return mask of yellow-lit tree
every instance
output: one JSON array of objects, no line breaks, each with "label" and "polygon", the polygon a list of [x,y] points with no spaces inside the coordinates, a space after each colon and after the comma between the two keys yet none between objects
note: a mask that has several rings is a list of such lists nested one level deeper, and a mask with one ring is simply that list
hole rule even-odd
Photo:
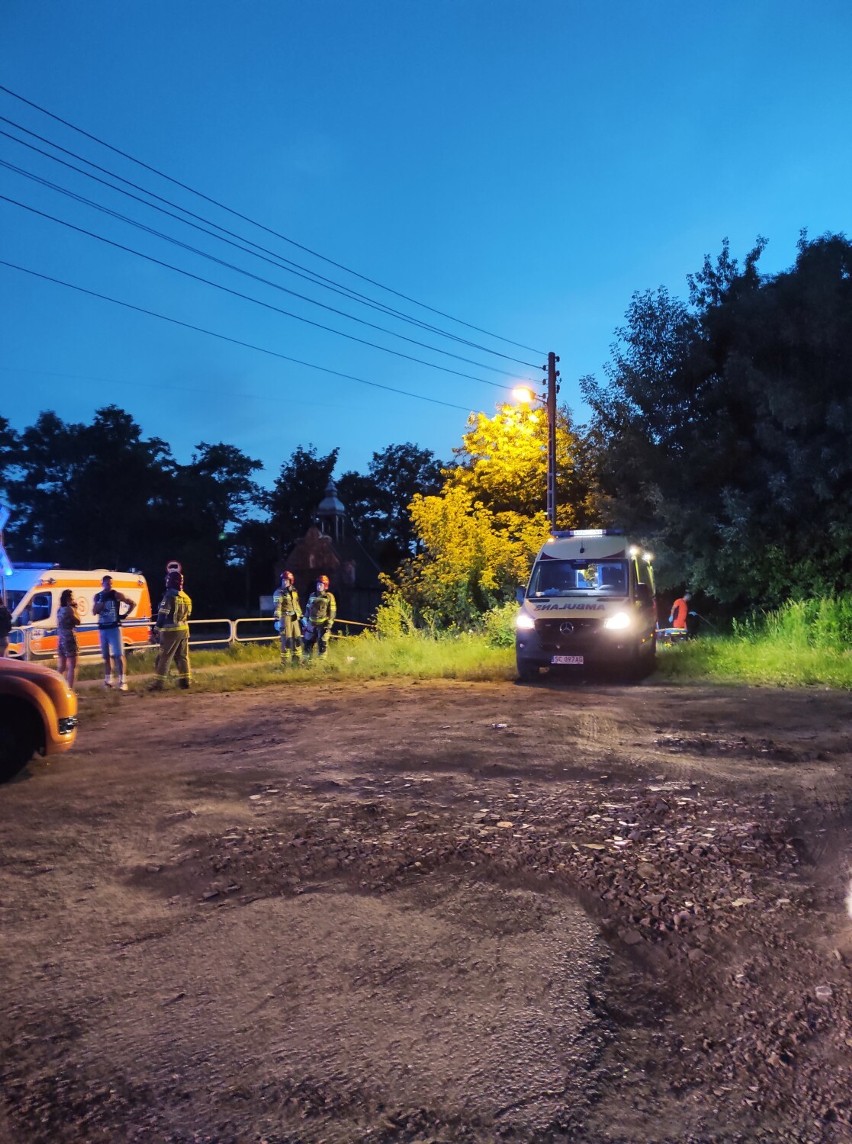
[{"label": "yellow-lit tree", "polygon": [[[516,586],[526,580],[533,557],[550,532],[545,510],[547,471],[547,426],[544,411],[503,403],[492,418],[480,413],[471,415],[460,447],[454,450],[457,465],[444,471],[444,486],[437,496],[416,495],[408,508],[420,554],[403,564],[394,580],[386,580],[386,605],[406,606],[419,618],[436,627],[475,624],[484,613],[512,599]],[[557,427],[557,524],[562,529],[594,523],[591,493],[583,478],[582,443],[572,430],[567,410],[561,410]]]},{"label": "yellow-lit tree", "polygon": [[[548,420],[544,408],[522,405],[500,404],[493,418],[481,413],[471,414],[461,446],[454,450],[458,466],[446,473],[447,488],[456,485],[467,489],[500,518],[506,513],[532,517],[546,509]],[[561,529],[592,526],[597,523],[585,461],[585,442],[572,428],[569,411],[563,407],[557,413],[556,438],[556,477],[557,527]]]},{"label": "yellow-lit tree", "polygon": [[427,625],[440,628],[452,625],[468,626],[476,623],[483,613],[504,602],[513,594],[515,586],[527,577],[531,557],[549,534],[544,512],[528,518],[519,513],[501,513],[501,520],[480,502],[475,501],[471,492],[456,484],[449,484],[438,496],[414,496],[409,512],[422,551],[400,568],[396,583],[387,582]]}]

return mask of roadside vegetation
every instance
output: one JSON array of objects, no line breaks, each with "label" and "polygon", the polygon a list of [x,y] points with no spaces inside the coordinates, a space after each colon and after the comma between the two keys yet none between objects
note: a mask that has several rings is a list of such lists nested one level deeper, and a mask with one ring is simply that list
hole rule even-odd
[{"label": "roadside vegetation", "polygon": [[[327,659],[280,669],[278,645],[250,644],[217,651],[199,651],[192,654],[196,690],[228,691],[282,684],[304,684],[396,679],[478,681],[515,679],[513,624],[516,605],[506,605],[487,614],[479,631],[431,631],[406,627],[395,613],[386,611],[382,619],[386,630],[333,639]],[[775,610],[733,623],[730,632],[712,634],[658,650],[656,670],[651,681],[852,689],[852,596],[789,603]],[[128,674],[139,681],[153,673],[154,649],[128,657]],[[82,661],[81,680],[98,680],[102,670],[99,662]]]},{"label": "roadside vegetation", "polygon": [[774,610],[734,622],[730,633],[699,638],[661,651],[658,657],[658,676],[671,680],[782,686],[818,686],[852,690],[852,595],[789,602]]},{"label": "roadside vegetation", "polygon": [[[289,665],[282,670],[277,645],[248,645],[220,651],[192,652],[193,689],[201,691],[227,691],[279,685],[328,683],[334,681],[361,682],[374,679],[402,679],[478,681],[514,678],[514,652],[491,644],[483,634],[467,633],[431,635],[422,631],[398,636],[382,637],[369,633],[356,637],[333,638],[328,655],[322,660],[306,658],[301,665]],[[148,651],[128,657],[128,674],[132,688],[153,674],[155,654]],[[80,680],[99,680],[102,674],[102,664],[83,661]]]}]

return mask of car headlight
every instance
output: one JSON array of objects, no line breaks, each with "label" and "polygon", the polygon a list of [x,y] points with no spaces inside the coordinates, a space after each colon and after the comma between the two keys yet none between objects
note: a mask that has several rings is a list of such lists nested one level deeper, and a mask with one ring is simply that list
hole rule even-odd
[{"label": "car headlight", "polygon": [[609,630],[624,630],[630,627],[632,623],[630,615],[625,612],[619,612],[605,619],[604,627]]},{"label": "car headlight", "polygon": [[526,612],[520,612],[516,618],[515,625],[518,630],[526,631],[535,629],[535,619]]}]

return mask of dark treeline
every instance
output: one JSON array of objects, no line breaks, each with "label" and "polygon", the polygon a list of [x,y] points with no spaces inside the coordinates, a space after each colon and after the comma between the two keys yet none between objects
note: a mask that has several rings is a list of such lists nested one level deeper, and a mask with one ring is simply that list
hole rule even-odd
[{"label": "dark treeline", "polygon": [[775,275],[760,275],[757,265],[765,244],[760,239],[740,267],[725,244],[715,264],[707,257],[700,272],[689,278],[689,302],[678,301],[662,289],[634,295],[602,385],[586,378],[583,391],[594,412],[590,431],[596,444],[602,512],[653,544],[666,582],[699,588],[733,612],[783,601],[852,591],[852,246],[843,235],[826,235],[811,241],[802,234],[794,267]]},{"label": "dark treeline", "polygon": [[[319,457],[313,447],[299,447],[282,466],[272,491],[261,488],[255,478],[262,464],[230,444],[200,442],[188,464],[178,464],[168,443],[157,438],[146,439],[130,414],[113,405],[97,410],[91,424],[63,422],[54,412],[43,412],[33,425],[18,433],[0,416],[0,495],[13,510],[4,538],[11,561],[44,560],[66,567],[139,569],[157,586],[168,559],[181,559],[191,581],[197,615],[256,611],[259,595],[272,592],[276,566],[312,523],[337,459],[337,450]],[[367,474],[345,473],[337,484],[349,512],[349,527],[366,543],[381,564],[391,571],[412,548],[413,540],[405,507],[415,492],[439,487],[441,464],[430,452],[405,443],[374,454]]]},{"label": "dark treeline", "polygon": [[[586,377],[582,389],[593,413],[587,426],[575,430],[577,455],[584,459],[583,521],[620,526],[655,549],[661,587],[701,591],[733,612],[786,600],[852,591],[852,247],[844,235],[826,235],[812,241],[802,234],[794,266],[773,276],[759,273],[762,239],[739,266],[727,247],[690,279],[687,302],[661,289],[634,294],[602,382]],[[156,585],[169,558],[185,562],[201,616],[256,608],[259,595],[271,591],[276,566],[312,523],[339,455],[300,446],[283,465],[271,491],[255,481],[261,464],[231,445],[200,443],[188,465],[177,463],[167,442],[145,438],[130,414],[110,405],[97,411],[91,424],[67,424],[48,411],[20,434],[0,417],[0,492],[13,506],[5,542],[13,560],[49,560],[66,566],[140,568]],[[389,573],[418,546],[406,508],[415,493],[438,493],[444,486],[441,461],[409,442],[374,453],[367,474],[347,472],[336,482],[353,531]],[[478,485],[482,458],[458,457],[475,499],[487,504],[489,489]],[[518,482],[529,484],[529,473],[518,472]]]}]

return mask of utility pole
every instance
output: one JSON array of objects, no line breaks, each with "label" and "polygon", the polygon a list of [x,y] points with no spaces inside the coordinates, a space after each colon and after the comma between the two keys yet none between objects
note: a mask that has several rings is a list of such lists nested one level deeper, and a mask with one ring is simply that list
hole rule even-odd
[{"label": "utility pole", "polygon": [[547,393],[546,404],[548,427],[548,459],[547,482],[547,513],[551,531],[556,531],[556,432],[557,416],[556,397],[558,390],[557,380],[560,375],[556,368],[556,364],[560,359],[551,351],[548,355],[547,370]]}]

